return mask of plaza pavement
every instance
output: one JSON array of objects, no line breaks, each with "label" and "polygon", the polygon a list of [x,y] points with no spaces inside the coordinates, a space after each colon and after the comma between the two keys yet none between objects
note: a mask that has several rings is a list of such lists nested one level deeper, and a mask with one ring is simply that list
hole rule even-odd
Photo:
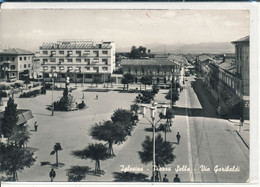
[{"label": "plaza pavement", "polygon": [[[61,143],[63,150],[59,152],[59,162],[64,163],[64,166],[56,170],[56,176],[55,181],[67,181],[66,170],[73,165],[82,165],[94,168],[94,163],[89,160],[83,160],[71,156],[71,151],[83,149],[89,143],[95,142],[89,135],[89,128],[96,122],[109,119],[114,110],[118,108],[124,108],[129,109],[137,94],[120,93],[112,91],[105,93],[85,92],[85,102],[88,107],[86,110],[70,112],[55,112],[54,116],[50,116],[50,112],[43,107],[51,102],[51,91],[47,91],[47,95],[41,95],[31,99],[23,98],[14,98],[18,104],[18,108],[27,108],[32,110],[35,118],[29,122],[29,128],[32,134],[28,146],[34,150],[37,157],[37,161],[31,168],[27,168],[19,174],[18,172],[19,181],[49,181],[49,172],[51,167],[49,165],[41,166],[41,162],[48,161],[55,164],[55,156],[50,155],[54,144],[57,142]],[[196,152],[197,147],[191,144],[194,132],[190,127],[195,120],[188,116],[189,112],[189,108],[202,108],[196,95],[193,90],[189,88],[189,93],[185,85],[184,91],[181,92],[180,98],[176,103],[175,107],[188,108],[183,114],[175,115],[171,132],[167,134],[167,141],[170,141],[174,147],[174,155],[176,155],[176,160],[165,167],[172,169],[169,171],[161,172],[162,176],[167,173],[170,183],[178,172],[182,182],[197,182],[202,181],[201,173],[191,169],[198,166],[199,163],[191,152]],[[152,162],[146,165],[141,163],[138,152],[142,150],[141,144],[147,135],[153,134],[144,130],[148,128],[152,126],[146,119],[139,116],[140,120],[132,133],[132,136],[128,137],[127,141],[118,146],[116,145],[113,146],[116,157],[101,162],[101,169],[105,170],[105,175],[100,177],[88,175],[84,181],[114,181],[113,172],[121,172],[122,166],[127,166],[143,168],[142,173],[146,174],[151,177]],[[158,103],[169,102],[164,97],[168,90],[160,90],[155,99]],[[82,97],[82,93],[79,88],[73,92],[73,96],[79,103]],[[54,100],[58,100],[62,96],[62,91],[54,91]],[[33,124],[36,119],[39,125],[38,132],[33,132]],[[179,145],[176,144],[176,134],[178,131],[181,135],[181,140]],[[182,167],[183,171],[176,172],[178,166]],[[99,100],[95,99],[96,94],[99,94]],[[149,119],[149,109],[146,115]],[[192,170],[187,171],[188,167]],[[130,87],[136,87],[136,84]],[[163,137],[165,133],[161,133]]]}]

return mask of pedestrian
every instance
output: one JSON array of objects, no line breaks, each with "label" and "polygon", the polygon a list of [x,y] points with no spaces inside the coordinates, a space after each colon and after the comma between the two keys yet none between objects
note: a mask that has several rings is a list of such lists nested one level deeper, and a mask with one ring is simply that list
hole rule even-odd
[{"label": "pedestrian", "polygon": [[240,117],[240,122],[239,129],[239,133],[241,131],[241,127],[243,127],[243,123],[244,121],[243,117]]},{"label": "pedestrian", "polygon": [[34,124],[35,132],[37,132],[38,124],[36,120]]},{"label": "pedestrian", "polygon": [[98,100],[98,95],[96,95],[96,99]]},{"label": "pedestrian", "polygon": [[164,179],[163,177],[163,182],[169,182],[168,178],[167,180],[167,175],[166,173]]},{"label": "pedestrian", "polygon": [[50,178],[51,178],[51,182],[53,182],[54,177],[55,179],[56,173],[53,169],[54,168],[52,168],[49,174]]},{"label": "pedestrian", "polygon": [[179,176],[178,178],[178,174],[176,174],[174,179],[173,182],[181,182]]},{"label": "pedestrian", "polygon": [[177,144],[179,144],[181,136],[178,131],[176,136],[177,140]]}]

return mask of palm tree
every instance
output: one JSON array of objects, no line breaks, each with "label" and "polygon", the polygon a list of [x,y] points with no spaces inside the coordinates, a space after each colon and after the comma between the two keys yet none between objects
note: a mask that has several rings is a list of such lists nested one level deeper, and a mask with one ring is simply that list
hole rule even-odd
[{"label": "palm tree", "polygon": [[56,143],[53,148],[53,150],[50,154],[50,155],[54,155],[56,152],[56,166],[58,166],[58,151],[62,150],[60,143]]},{"label": "palm tree", "polygon": [[[174,147],[169,143],[171,142],[164,142],[162,137],[160,133],[156,138],[155,141],[155,164],[157,168],[156,173],[156,178],[159,178],[161,182],[161,177],[160,173],[159,168],[171,163],[172,162],[173,162],[176,157],[173,153]],[[153,161],[153,143],[152,139],[148,136],[146,136],[146,138],[142,145],[143,150],[138,152],[142,163],[147,164]]]},{"label": "palm tree", "polygon": [[90,144],[85,148],[82,150],[73,151],[72,154],[74,156],[78,157],[82,159],[88,159],[88,158],[95,161],[95,168],[94,173],[96,174],[101,172],[100,164],[100,160],[105,160],[109,158],[110,158],[110,156],[108,152],[107,147],[101,143],[96,143],[94,144]]},{"label": "palm tree", "polygon": [[113,181],[118,182],[149,182],[148,175],[142,173],[126,172],[115,172],[113,173],[115,180]]},{"label": "palm tree", "polygon": [[87,166],[71,166],[71,168],[66,170],[67,171],[68,181],[71,182],[78,182],[86,178],[86,175],[90,172],[91,168]]}]

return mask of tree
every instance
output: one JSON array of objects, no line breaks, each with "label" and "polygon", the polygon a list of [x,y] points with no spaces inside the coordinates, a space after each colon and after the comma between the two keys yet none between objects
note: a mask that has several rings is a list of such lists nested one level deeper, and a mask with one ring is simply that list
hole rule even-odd
[{"label": "tree", "polygon": [[101,143],[96,143],[94,144],[89,144],[88,147],[87,147],[82,150],[74,151],[73,150],[72,155],[78,157],[82,159],[90,159],[95,161],[95,168],[94,173],[96,174],[101,172],[100,164],[100,160],[105,160],[111,157],[110,156],[108,153],[107,148],[107,147]]},{"label": "tree", "polygon": [[[135,80],[135,76],[130,73],[126,73],[125,75],[124,73],[122,80],[122,84],[125,84],[123,85],[127,84],[127,91],[129,88],[129,83],[133,83]],[[125,86],[124,87],[125,89]]]},{"label": "tree", "polygon": [[136,46],[132,46],[129,57],[131,59],[138,59],[143,58],[147,56],[146,49],[145,47],[141,46],[140,45],[137,49]]},{"label": "tree", "polygon": [[14,99],[10,97],[5,108],[4,116],[3,121],[1,128],[3,135],[9,139],[9,138],[12,134],[13,133],[13,129],[17,126],[18,117],[17,104],[14,103]]},{"label": "tree", "polygon": [[97,88],[98,86],[98,84],[102,83],[102,82],[101,78],[97,77],[95,77],[93,81],[96,85]]},{"label": "tree", "polygon": [[133,112],[129,111],[130,110],[121,109],[117,109],[117,111],[116,109],[111,117],[112,122],[114,123],[118,122],[120,125],[124,127],[125,131],[128,134],[126,135],[131,135],[131,130],[132,132],[133,126],[137,125],[136,124],[136,118]]},{"label": "tree", "polygon": [[58,101],[54,102],[54,109],[56,110],[65,111],[69,111],[77,106],[76,105],[76,104],[74,99],[72,95],[70,93],[69,95],[68,87],[66,87],[63,92],[63,97]]},{"label": "tree", "polygon": [[90,173],[91,168],[87,166],[72,166],[71,168],[66,170],[67,171],[68,181],[71,182],[78,182],[84,179],[85,179],[87,174]]},{"label": "tree", "polygon": [[131,109],[130,110],[134,112],[136,116],[138,114],[139,106],[138,104],[133,104],[132,106],[131,104]]},{"label": "tree", "polygon": [[54,155],[56,152],[56,166],[58,166],[58,151],[61,151],[62,149],[60,143],[56,143],[53,148],[53,151],[51,151],[50,155]]},{"label": "tree", "polygon": [[152,76],[150,75],[146,75],[141,78],[141,83],[145,85],[145,91],[146,89],[146,85],[151,85],[152,83]]},{"label": "tree", "polygon": [[26,167],[28,168],[33,165],[36,160],[35,159],[33,156],[34,154],[25,148],[21,148],[16,146],[8,145],[9,146],[0,145],[1,149],[0,161],[1,165],[1,170],[6,172],[7,175],[10,175],[10,173],[13,177],[13,181],[17,181],[18,179],[17,171],[21,171]]},{"label": "tree", "polygon": [[[170,143],[171,142],[164,142],[162,137],[160,133],[155,139],[155,157],[156,175],[156,179],[157,177],[161,179],[160,173],[159,171],[160,167],[164,167],[164,166],[173,162],[176,157],[177,156],[173,155],[173,151],[174,149]],[[152,139],[148,136],[146,136],[145,140],[142,144],[142,151],[139,151],[139,156],[143,164],[147,164],[153,161],[153,143]]]},{"label": "tree", "polygon": [[142,173],[126,172],[120,173],[122,172],[115,172],[113,173],[115,180],[113,181],[118,182],[149,182],[148,175],[146,175]]},{"label": "tree", "polygon": [[[178,99],[179,101],[179,93],[176,89],[172,89],[172,104],[176,102]],[[165,97],[167,100],[171,100],[171,92],[169,89],[169,91]]]},{"label": "tree", "polygon": [[126,141],[127,132],[125,130],[124,126],[123,126],[118,122],[113,123],[112,121],[106,121],[102,123],[100,122],[95,124],[90,130],[90,134],[94,139],[102,141],[108,142],[109,147],[108,148],[108,152],[110,155],[110,156],[114,155],[113,147],[113,144],[120,144]]}]

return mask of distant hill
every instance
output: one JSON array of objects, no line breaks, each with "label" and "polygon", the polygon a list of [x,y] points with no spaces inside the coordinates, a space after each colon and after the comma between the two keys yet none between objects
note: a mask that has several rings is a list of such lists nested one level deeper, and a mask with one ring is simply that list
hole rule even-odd
[{"label": "distant hill", "polygon": [[[225,42],[217,43],[212,42],[208,43],[190,44],[183,44],[165,45],[157,43],[144,45],[142,45],[148,49],[151,49],[151,52],[154,53],[234,53],[234,45],[229,42]],[[131,45],[130,47],[118,48],[116,48],[116,51],[119,52],[130,52],[131,48]]]}]

